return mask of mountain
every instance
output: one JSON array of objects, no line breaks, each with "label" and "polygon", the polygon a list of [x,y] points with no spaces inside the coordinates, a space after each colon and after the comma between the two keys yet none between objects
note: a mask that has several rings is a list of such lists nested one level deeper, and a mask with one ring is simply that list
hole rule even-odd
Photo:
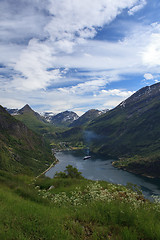
[{"label": "mountain", "polygon": [[46,119],[42,116],[33,110],[32,109],[27,103],[22,109],[18,110],[17,115],[14,116],[16,119],[21,121],[22,122],[29,128],[35,132],[42,135],[47,139],[53,139],[55,136],[55,131],[59,131],[59,129],[54,126],[46,121]]},{"label": "mountain", "polygon": [[126,168],[135,172],[149,175],[160,176],[160,105],[160,82],[151,86],[144,87],[135,93],[112,110],[101,116],[90,123],[86,130],[87,134],[91,134],[91,138],[89,140],[92,150],[111,157],[120,157],[125,159],[115,164],[115,165]]},{"label": "mountain", "polygon": [[75,112],[69,111],[66,111],[62,112],[56,115],[51,117],[50,119],[50,123],[54,124],[56,126],[68,126],[73,122],[79,118],[79,117]]},{"label": "mountain", "polygon": [[17,115],[25,115],[30,114],[34,116],[39,120],[43,122],[45,122],[45,118],[43,117],[38,113],[33,110],[32,109],[27,103],[24,107],[17,111]]},{"label": "mountain", "polygon": [[4,109],[10,114],[13,115],[17,115],[18,109],[9,109],[5,107]]},{"label": "mountain", "polygon": [[[95,119],[108,111],[109,110],[105,110],[101,111],[95,109],[91,109],[85,113],[80,117],[76,120],[72,122],[69,126],[70,128],[57,134],[57,140],[61,142],[65,142],[71,146],[75,148],[80,148],[86,146],[83,144],[88,144],[86,140],[86,132],[88,132],[83,130],[86,128],[87,124],[89,124],[91,120]],[[88,141],[88,137],[87,135],[87,139]]]},{"label": "mountain", "polygon": [[28,127],[34,131],[38,133],[44,133],[42,132],[41,131],[45,125],[45,119],[36,112],[33,110],[32,109],[27,103],[24,107],[19,110],[18,111],[16,116],[15,114],[15,117],[16,119],[21,121],[22,122]]},{"label": "mountain", "polygon": [[29,174],[33,173],[37,174],[44,170],[54,159],[49,148],[41,137],[40,137],[29,129],[21,122],[17,120],[13,117],[0,105],[0,169],[9,171],[15,173],[24,173]]},{"label": "mountain", "polygon": [[69,125],[72,127],[78,127],[83,126],[87,124],[91,121],[93,120],[104,113],[106,112],[104,111],[100,111],[96,109],[92,109],[90,110],[85,113],[80,117],[72,123]]},{"label": "mountain", "polygon": [[52,112],[44,112],[40,114],[43,118],[44,117],[47,122],[50,122],[53,116],[57,115]]},{"label": "mountain", "polygon": [[27,113],[31,112],[35,114],[36,114],[27,103],[24,107],[17,111],[19,112],[16,113],[21,114]]}]

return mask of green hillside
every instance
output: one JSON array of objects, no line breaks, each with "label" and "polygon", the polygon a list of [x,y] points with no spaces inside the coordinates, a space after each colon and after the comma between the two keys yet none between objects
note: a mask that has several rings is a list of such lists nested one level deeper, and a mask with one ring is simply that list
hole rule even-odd
[{"label": "green hillside", "polygon": [[24,124],[17,120],[13,117],[0,105],[0,169],[7,170],[7,171],[16,173],[37,174],[44,170],[49,165],[55,160],[51,153],[51,150],[42,138],[27,128]]},{"label": "green hillside", "polygon": [[64,130],[64,128],[60,128],[53,125],[54,124],[47,123],[43,117],[42,117],[37,113],[31,109],[29,105],[25,105],[23,108],[18,111],[18,115],[15,115],[14,117],[22,122],[29,128],[35,132],[41,135],[46,138],[46,139],[50,141],[51,140],[57,137],[55,132],[60,132]]},{"label": "green hillside", "polygon": [[92,109],[90,110],[85,113],[71,124],[69,125],[72,127],[81,127],[86,125],[90,122],[95,119],[102,114],[102,112],[96,109]]},{"label": "green hillside", "polygon": [[[90,142],[91,147],[93,151],[98,152],[107,156],[114,157],[123,157],[128,160],[123,161],[123,167],[128,167],[128,169],[137,171],[137,173],[143,173],[150,174],[156,176],[160,176],[160,165],[158,164],[160,161],[160,96],[159,92],[160,90],[160,83],[141,89],[114,109],[108,112],[102,116],[91,122],[87,128],[87,131],[91,132],[95,136]],[[121,162],[116,162],[116,165],[122,167]],[[136,166],[135,161],[137,164]]]},{"label": "green hillside", "polygon": [[156,177],[160,177],[160,101],[160,83],[148,87],[142,88],[120,104],[115,108],[100,116],[95,119],[88,124],[82,127],[72,128],[58,135],[61,140],[70,142],[74,144],[82,141],[92,152],[104,155],[106,158],[117,159],[121,159],[114,162],[114,166],[116,166],[135,173]]},{"label": "green hillside", "polygon": [[46,178],[34,179],[30,177],[19,175],[16,176],[0,170],[0,217],[0,239],[7,240],[32,240],[36,239],[55,240],[96,240],[100,239],[111,240],[156,240],[160,239],[160,204],[157,198],[153,204],[145,199],[140,192],[134,192],[130,189],[123,186],[100,181],[96,182],[79,178],[58,178],[50,179]]}]

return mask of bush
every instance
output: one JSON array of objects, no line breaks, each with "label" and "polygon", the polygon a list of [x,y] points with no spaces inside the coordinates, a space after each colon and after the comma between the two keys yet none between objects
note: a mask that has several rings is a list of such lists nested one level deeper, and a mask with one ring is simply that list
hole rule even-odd
[{"label": "bush", "polygon": [[77,170],[78,169],[72,166],[73,165],[68,165],[64,171],[65,172],[56,172],[55,177],[58,178],[76,178],[81,179],[83,178],[81,174],[83,174]]}]

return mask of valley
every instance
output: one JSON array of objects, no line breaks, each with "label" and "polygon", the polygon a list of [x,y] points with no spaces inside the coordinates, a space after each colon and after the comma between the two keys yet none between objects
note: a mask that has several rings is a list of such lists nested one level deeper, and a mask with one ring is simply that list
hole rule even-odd
[{"label": "valley", "polygon": [[[36,112],[27,104],[20,110],[0,108],[0,188],[1,193],[0,198],[3,205],[0,211],[4,216],[0,221],[1,226],[0,237],[4,239],[49,239],[89,239],[107,238],[112,239],[125,239],[127,233],[127,239],[159,239],[159,211],[160,207],[159,200],[160,187],[159,182],[160,173],[159,168],[159,145],[160,139],[159,128],[159,95],[160,83],[152,86],[141,89],[112,110],[106,111],[91,110],[70,122],[71,117],[66,117],[66,113],[70,115],[69,111],[58,115],[59,123],[52,122]],[[91,159],[83,160],[86,150],[90,150]],[[62,122],[63,117],[70,120],[68,124]],[[48,219],[47,226],[42,219]],[[35,211],[29,211],[30,207]],[[7,112],[11,111],[12,116]],[[5,213],[4,208],[8,209]]]},{"label": "valley", "polygon": [[160,177],[160,167],[159,163],[160,159],[160,127],[159,123],[160,113],[160,98],[159,94],[160,88],[160,84],[158,83],[141,89],[135,93],[112,110],[101,111],[93,109],[88,111],[79,117],[74,112],[67,111],[57,114],[50,113],[51,117],[49,120],[37,113],[32,110],[28,104],[15,113],[14,109],[9,111],[13,111],[13,117],[21,121],[25,124],[32,130],[38,134],[43,135],[47,142],[51,144],[53,151],[71,149],[81,149],[89,147],[91,152],[100,154],[109,159],[117,159],[117,161],[112,164],[116,167],[142,175],[153,177]]},{"label": "valley", "polygon": [[0,2],[0,240],[160,240],[160,13],[160,0],[73,0],[38,0],[34,1],[22,0],[5,0]]}]

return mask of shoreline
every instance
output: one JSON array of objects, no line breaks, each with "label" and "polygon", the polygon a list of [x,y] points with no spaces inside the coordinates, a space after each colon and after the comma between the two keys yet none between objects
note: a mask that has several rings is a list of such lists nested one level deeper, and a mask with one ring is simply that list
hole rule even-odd
[{"label": "shoreline", "polygon": [[43,172],[41,174],[37,176],[36,175],[36,179],[40,177],[46,173],[47,172],[59,162],[60,161],[56,158],[54,162]]},{"label": "shoreline", "polygon": [[112,166],[118,169],[120,169],[127,172],[132,173],[139,176],[145,177],[149,179],[160,179],[160,177],[152,176],[154,175],[149,175],[144,173],[140,173],[136,172],[136,170],[127,169],[126,167],[119,166],[115,166],[113,163]]}]

